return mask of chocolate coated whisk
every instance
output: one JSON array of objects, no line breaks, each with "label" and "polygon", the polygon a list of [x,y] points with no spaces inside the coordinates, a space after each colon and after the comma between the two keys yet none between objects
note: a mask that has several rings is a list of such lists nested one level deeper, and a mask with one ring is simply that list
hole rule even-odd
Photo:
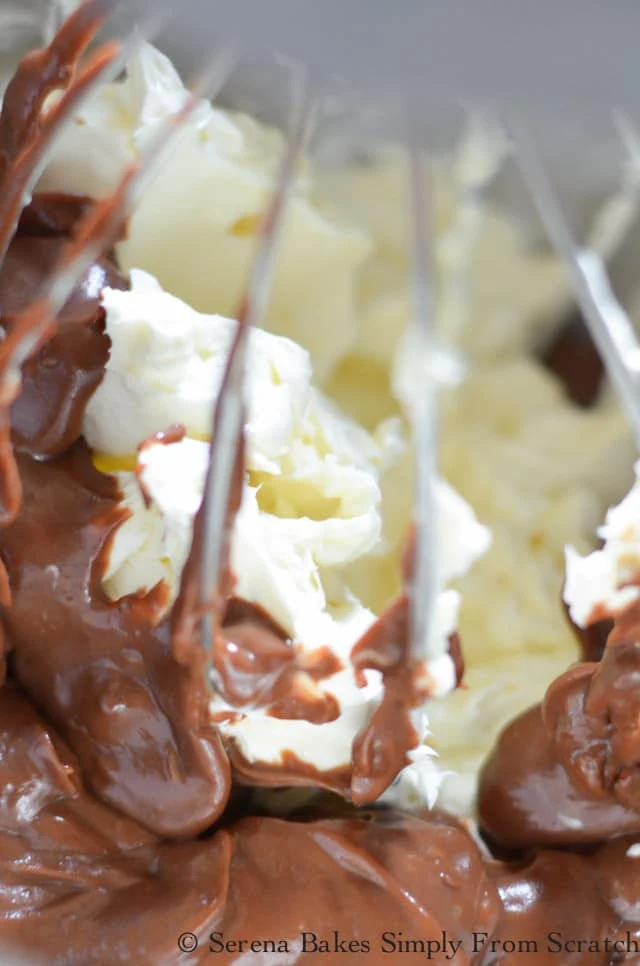
[{"label": "chocolate coated whisk", "polygon": [[425,660],[429,652],[429,633],[438,591],[438,536],[436,494],[437,464],[437,423],[435,375],[433,369],[435,348],[434,331],[434,294],[430,267],[431,255],[428,231],[431,219],[426,189],[428,182],[428,162],[420,141],[410,128],[408,142],[408,172],[412,257],[411,264],[412,272],[414,345],[420,357],[418,369],[421,374],[418,396],[414,401],[412,412],[416,467],[415,472],[414,512],[415,544],[409,591],[411,610],[411,650],[415,660]]},{"label": "chocolate coated whisk", "polygon": [[[308,76],[298,71],[293,115],[280,168],[256,243],[255,255],[238,314],[238,325],[212,421],[212,437],[203,500],[196,521],[193,543],[180,596],[199,617],[209,679],[214,674],[211,657],[228,554],[228,521],[233,509],[234,478],[243,444],[244,408],[244,375],[250,326],[260,326],[267,308],[285,219],[295,182],[298,161],[308,140],[314,106],[322,94]],[[430,630],[438,589],[438,533],[435,495],[437,474],[437,389],[434,371],[434,289],[432,285],[428,158],[418,127],[409,123],[406,147],[409,199],[414,347],[418,354],[419,390],[411,410],[416,458],[414,510],[415,544],[409,595],[411,607],[411,654],[416,661],[430,657]],[[1,349],[3,402],[15,397],[21,364],[36,350],[91,259],[117,239],[123,225],[148,177],[197,104],[198,96],[215,94],[227,77],[232,61],[228,53],[212,58],[196,80],[192,97],[162,128],[135,165],[125,171],[113,194],[88,213],[54,272],[43,298],[20,317]],[[592,251],[577,248],[526,126],[511,112],[506,126],[552,243],[570,271],[577,299],[640,442],[640,344],[625,313],[612,294],[602,259]],[[152,31],[152,23],[146,21],[131,44],[110,46],[83,91],[76,88],[67,103],[77,106],[97,83],[118,73],[131,55],[131,45]],[[115,3],[110,0],[89,0],[73,17],[103,19]],[[39,164],[34,166],[25,185],[27,190],[35,184]]]},{"label": "chocolate coated whisk", "polygon": [[[77,225],[72,239],[63,249],[38,298],[16,315],[0,349],[0,522],[5,526],[16,516],[21,498],[21,485],[10,442],[9,407],[21,391],[21,368],[55,332],[55,319],[93,261],[118,240],[141,192],[204,95],[213,96],[224,85],[234,59],[225,49],[216,56],[209,56],[192,83],[192,92],[180,109],[161,125],[136,162],[125,169],[112,193],[93,206]],[[87,0],[61,25],[50,45],[27,56],[21,68],[25,75],[35,69],[41,79],[39,99],[30,104],[29,117],[21,119],[23,74],[19,73],[5,93],[3,119],[14,126],[4,140],[12,149],[0,158],[0,259],[4,256],[25,204],[36,184],[51,151],[73,114],[99,85],[118,76],[139,44],[154,33],[161,21],[156,15],[137,25],[133,36],[126,41],[112,40],[98,47],[82,66],[78,63],[85,49],[116,7],[116,0]],[[0,566],[0,600],[8,604],[10,596],[4,572]],[[54,91],[62,92],[57,103],[45,110],[45,99]],[[33,135],[34,115],[38,121]]]},{"label": "chocolate coated whisk", "polygon": [[[228,552],[228,521],[233,511],[234,477],[242,451],[245,414],[244,377],[250,327],[261,325],[268,305],[287,208],[293,192],[299,160],[309,137],[316,95],[305,73],[294,70],[292,119],[281,164],[257,239],[255,255],[238,314],[238,325],[213,416],[211,444],[203,500],[195,522],[193,542],[176,609],[175,626],[179,629],[199,612],[207,675],[213,680],[212,645],[218,620]],[[4,399],[6,405],[19,391],[20,368],[51,333],[53,321],[92,260],[116,241],[148,178],[204,93],[211,96],[221,87],[231,68],[230,54],[221,54],[211,60],[192,86],[193,94],[180,111],[165,123],[136,163],[124,172],[112,195],[97,204],[81,223],[54,270],[42,297],[19,316],[2,348]],[[428,627],[436,595],[435,458],[435,407],[429,363],[432,329],[432,293],[428,268],[429,248],[426,226],[425,161],[420,141],[411,136],[408,157],[413,257],[413,294],[417,352],[423,356],[423,389],[414,414],[417,456],[414,575],[411,589],[413,657],[423,660],[428,656]],[[71,85],[61,102],[66,118],[103,79],[111,79],[123,69],[136,44],[152,33],[157,16],[140,25],[133,40],[124,45],[113,41],[94,56],[91,83]],[[82,21],[98,26],[116,6],[115,0],[89,0],[59,29],[56,42],[75,31]],[[53,124],[49,133],[43,133],[38,149],[42,157],[28,171],[27,190],[33,188],[53,139]]]},{"label": "chocolate coated whisk", "polygon": [[[212,641],[220,602],[211,598],[221,587],[226,559],[228,526],[235,463],[244,427],[244,375],[250,326],[260,326],[267,309],[287,207],[293,192],[297,164],[310,132],[314,96],[307,80],[299,75],[294,115],[275,188],[259,233],[254,261],[238,316],[239,322],[214,414],[210,454],[201,509],[203,539],[197,551],[200,558],[200,604],[202,609],[204,642]],[[413,261],[412,278],[416,351],[423,357],[423,392],[415,407],[414,424],[416,456],[415,544],[412,581],[410,587],[412,654],[417,661],[428,657],[428,631],[437,591],[437,542],[435,501],[436,447],[435,395],[432,390],[433,380],[429,367],[432,344],[433,316],[427,232],[427,208],[425,194],[426,163],[419,141],[411,138],[408,154]]]},{"label": "chocolate coated whisk", "polygon": [[[239,462],[243,466],[242,454],[245,413],[245,374],[250,328],[260,326],[266,312],[288,205],[294,188],[298,162],[303,152],[310,133],[314,99],[305,75],[297,73],[294,94],[295,102],[288,140],[272,196],[258,233],[257,246],[244,297],[237,313],[238,323],[213,416],[210,449],[202,503],[195,524],[195,540],[192,549],[199,555],[199,566],[194,570],[199,576],[199,600],[202,616],[202,635],[206,650],[211,656],[214,636],[223,601],[220,592],[228,555],[228,521],[233,511],[234,477]],[[215,668],[210,660],[208,672],[215,677]]]}]

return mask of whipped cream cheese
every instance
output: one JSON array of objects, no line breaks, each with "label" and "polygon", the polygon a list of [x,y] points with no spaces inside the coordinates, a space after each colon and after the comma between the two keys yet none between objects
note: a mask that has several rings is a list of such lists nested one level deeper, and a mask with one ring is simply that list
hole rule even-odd
[{"label": "whipped cream cheese", "polygon": [[[164,287],[199,310],[233,316],[240,301],[251,262],[257,230],[271,192],[284,145],[282,135],[247,116],[218,109],[203,99],[148,185],[129,223],[127,237],[116,249],[122,268],[143,268],[158,277]],[[316,200],[314,176],[305,166],[296,185],[290,205],[265,327],[287,335],[313,352],[317,369],[329,369],[356,337],[357,273],[371,248],[364,232],[342,223],[330,206]],[[102,197],[112,189],[125,165],[135,160],[162,123],[182,107],[189,93],[167,56],[146,43],[131,60],[124,78],[101,87],[83,108],[53,153],[38,188]]]},{"label": "whipped cream cheese", "polygon": [[[337,699],[341,715],[334,721],[321,725],[275,718],[255,708],[220,724],[247,760],[278,764],[285,749],[322,772],[349,764],[352,742],[382,698],[381,674],[367,670],[364,687],[358,687],[350,659],[351,648],[377,618],[349,589],[348,566],[381,552],[381,480],[405,449],[400,420],[389,420],[371,435],[345,416],[312,385],[308,353],[286,339],[254,329],[251,334],[247,382],[247,466],[241,504],[231,536],[231,566],[237,579],[236,594],[265,608],[288,632],[295,648],[307,652],[326,645],[339,659],[343,668],[318,684]],[[211,415],[236,322],[222,317],[200,314],[162,290],[154,278],[134,270],[131,292],[103,292],[107,334],[113,342],[105,376],[86,412],[84,432],[93,448],[117,461],[152,434],[183,420],[189,434],[208,436]],[[207,441],[189,436],[177,442],[150,441],[139,448],[136,470],[116,473],[130,517],[116,530],[103,578],[110,599],[147,590],[164,580],[174,600],[191,542],[194,518],[201,502],[209,449]],[[455,685],[455,673],[447,641],[456,628],[460,594],[446,584],[461,574],[488,548],[489,535],[468,506],[445,482],[438,483],[441,585],[430,644],[428,670],[437,695],[448,693]],[[405,799],[433,800],[440,777],[432,750],[417,748],[395,791]],[[414,718],[419,737],[427,736],[427,717],[421,712]],[[218,695],[211,701],[214,714],[231,709]]]},{"label": "whipped cream cheese", "polygon": [[[501,147],[489,130],[490,144],[479,144],[482,164],[472,155],[483,129],[471,127],[456,168],[456,157],[432,164],[434,213],[434,280],[437,286],[436,320],[439,337],[453,343],[467,372],[453,392],[445,385],[454,382],[456,355],[438,359],[440,380],[445,387],[440,398],[440,463],[443,475],[472,506],[494,535],[491,549],[456,585],[462,596],[459,625],[466,661],[465,685],[429,707],[430,746],[439,751],[438,765],[447,771],[438,804],[462,815],[474,814],[478,773],[502,729],[517,715],[543,697],[551,681],[578,657],[578,647],[561,604],[565,544],[574,544],[584,553],[591,547],[594,530],[605,509],[623,493],[635,450],[627,422],[607,386],[596,404],[584,411],[567,400],[559,383],[532,354],[575,309],[567,277],[551,252],[530,244],[523,224],[486,199],[486,188],[502,163]],[[361,275],[361,311],[358,341],[325,388],[365,424],[374,399],[377,419],[397,411],[398,403],[410,414],[412,394],[421,377],[412,348],[406,213],[406,158],[392,148],[361,169],[344,169],[322,184],[369,235],[374,247]],[[590,229],[590,243],[606,259],[620,247],[638,206],[637,188],[624,181],[596,214]],[[394,469],[385,485],[385,537],[396,550],[411,507],[410,454],[405,454],[405,478]],[[358,592],[374,610],[393,582],[392,549],[387,558],[359,573]]]},{"label": "whipped cream cheese", "polygon": [[616,615],[640,598],[640,466],[640,461],[635,464],[635,481],[631,489],[621,502],[607,511],[604,524],[598,528],[597,533],[604,542],[603,547],[587,555],[581,555],[570,545],[566,550],[566,576],[564,590],[564,598],[572,618],[579,627],[585,627],[592,623]]},{"label": "whipped cream cheese", "polygon": [[[337,698],[341,717],[323,725],[274,718],[256,708],[218,726],[235,741],[246,760],[278,764],[283,750],[292,751],[299,759],[323,772],[349,764],[353,739],[368,720],[383,695],[379,672],[365,671],[366,687],[358,687],[350,660],[351,648],[376,619],[350,592],[339,566],[362,552],[360,539],[350,539],[349,528],[339,519],[316,520],[276,516],[259,509],[260,488],[246,483],[232,534],[231,561],[238,596],[261,605],[290,633],[295,648],[306,653],[326,645],[340,660],[345,668],[319,682],[319,688]],[[137,473],[119,473],[118,477],[131,517],[116,531],[104,585],[112,599],[137,590],[149,589],[160,580],[166,580],[174,594],[191,542],[193,520],[201,500],[208,455],[208,444],[187,438],[180,442],[148,444],[140,451]],[[455,670],[446,649],[449,636],[455,630],[459,600],[456,590],[443,589],[437,602],[433,658],[426,663],[437,695],[447,694],[455,685]],[[466,560],[485,550],[489,535],[471,516],[467,505],[444,485],[438,492],[447,528],[457,527],[459,551],[468,526]],[[433,800],[438,772],[431,749],[416,748],[411,754],[411,770],[397,783],[404,801]],[[213,714],[234,709],[217,695],[210,704]],[[423,713],[414,720],[421,739],[427,735],[427,717]],[[458,569],[462,562],[460,555],[448,564]]]},{"label": "whipped cream cheese", "polygon": [[[91,446],[109,455],[132,454],[143,439],[173,424],[182,424],[190,437],[206,438],[210,432],[212,408],[223,378],[226,359],[238,323],[231,319],[200,314],[179,299],[162,290],[158,282],[145,272],[134,270],[130,273],[131,291],[105,290],[102,299],[107,315],[107,332],[111,341],[110,359],[104,380],[87,406],[83,433]],[[252,469],[278,473],[280,459],[286,455],[296,425],[309,407],[311,388],[311,363],[307,352],[289,340],[256,329],[250,333],[247,366],[251,376],[247,383],[249,416],[246,429],[248,466]]]},{"label": "whipped cream cheese", "polygon": [[578,644],[564,613],[560,592],[565,574],[565,546],[572,543],[583,554],[592,547],[592,535],[608,504],[618,500],[633,459],[634,445],[625,417],[607,394],[591,409],[580,409],[565,398],[558,381],[535,360],[522,355],[498,364],[472,366],[464,383],[442,398],[441,470],[491,530],[494,541],[488,553],[455,585],[462,595],[459,626],[466,662],[465,685],[429,707],[430,744],[439,752],[439,764],[448,771],[438,803],[460,814],[473,814],[478,772],[503,728],[529,706],[542,699],[551,681],[579,658]]}]

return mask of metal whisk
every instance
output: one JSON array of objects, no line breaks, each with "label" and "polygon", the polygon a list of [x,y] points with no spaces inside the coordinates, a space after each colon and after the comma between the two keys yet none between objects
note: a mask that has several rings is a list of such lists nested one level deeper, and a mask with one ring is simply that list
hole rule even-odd
[{"label": "metal whisk", "polygon": [[[429,193],[429,151],[420,113],[426,84],[455,102],[475,87],[497,107],[515,155],[551,243],[569,272],[575,297],[640,446],[640,342],[625,311],[612,293],[603,257],[589,247],[580,248],[574,240],[525,121],[521,105],[536,107],[557,82],[569,104],[578,93],[602,104],[621,103],[637,108],[636,87],[629,84],[631,60],[618,54],[629,47],[623,35],[629,28],[614,11],[605,24],[598,9],[567,3],[554,10],[553,20],[542,15],[536,26],[546,42],[551,71],[531,59],[530,24],[517,20],[504,4],[490,12],[487,4],[437,5],[409,3],[399,16],[382,3],[357,4],[347,13],[322,6],[324,34],[317,21],[318,11],[307,4],[290,5],[284,0],[266,9],[250,2],[214,11],[194,0],[185,9],[184,23],[223,32],[257,48],[272,44],[307,61],[307,98],[311,84],[319,101],[324,81],[335,71],[362,84],[368,94],[393,91],[400,106],[406,153],[410,232],[413,346],[419,357],[416,369],[424,376],[411,410],[416,463],[414,497],[415,557],[409,592],[411,604],[411,651],[416,661],[429,658],[430,627],[438,590],[438,536],[436,502],[437,459],[436,294],[433,273],[433,205]],[[205,595],[219,580],[232,458],[242,423],[241,374],[248,324],[258,325],[267,305],[282,220],[294,177],[294,161],[304,143],[310,109],[308,102],[292,129],[268,216],[265,220],[233,350],[228,384],[236,389],[218,406],[203,508],[210,534],[203,549]],[[572,77],[567,76],[564,42],[578,31],[588,36],[598,31],[608,44],[616,40],[616,61],[605,74],[598,73],[595,92],[590,61],[571,65]],[[458,14],[473,19],[478,35],[486,41],[487,24],[502,28],[503,40],[509,40],[504,63],[492,55],[506,53],[497,42],[489,53],[478,44],[444,64],[441,54],[460,37]],[[389,46],[380,61],[369,52],[388,40]],[[506,85],[507,72],[517,65],[516,84]],[[630,227],[624,220],[616,226],[620,237]],[[603,247],[613,249],[623,239],[618,236]],[[432,27],[438,39],[427,44]]]},{"label": "metal whisk", "polygon": [[[227,523],[234,466],[244,424],[244,374],[249,328],[260,325],[267,307],[283,227],[296,176],[297,164],[309,137],[315,103],[322,93],[314,89],[305,70],[296,71],[293,89],[294,108],[286,149],[258,238],[253,265],[237,316],[239,322],[212,422],[212,438],[204,494],[198,518],[202,518],[204,538],[193,545],[192,555],[197,554],[200,579],[198,607],[202,616],[202,637],[209,656],[217,615],[217,593],[225,563]],[[203,95],[213,96],[227,78],[234,58],[226,50],[210,58],[191,84],[193,94],[180,111],[163,124],[136,164],[124,172],[113,193],[85,217],[52,273],[42,297],[18,318],[2,348],[4,385],[15,395],[21,366],[36,351],[50,331],[50,324],[67,300],[90,263],[105,247],[114,243],[149,178]],[[428,267],[429,245],[425,230],[424,159],[420,142],[413,140],[408,151],[408,174],[411,198],[416,344],[424,357],[425,391],[415,412],[417,478],[415,574],[411,591],[412,609],[412,649],[416,661],[428,657],[428,626],[437,590],[437,573],[434,495],[435,483],[435,398],[428,372],[432,332],[431,285]],[[137,44],[157,30],[157,16],[139,24],[133,38],[124,43],[112,42],[92,56],[101,67],[94,80],[70,99],[76,109],[95,88],[96,82],[114,77],[125,65]],[[90,0],[72,16],[71,28],[83,18],[103,17],[116,5],[106,0]],[[47,149],[53,139],[44,136],[39,149],[43,157],[30,173],[28,190],[34,186]],[[215,674],[209,659],[207,674]]]},{"label": "metal whisk", "polygon": [[589,247],[580,247],[575,240],[526,124],[518,117],[508,118],[507,125],[521,169],[553,247],[565,265],[570,276],[574,293],[592,338],[602,358],[633,431],[637,447],[640,451],[640,340],[627,314],[614,294],[603,258]]},{"label": "metal whisk", "polygon": [[[244,372],[249,328],[260,325],[267,307],[283,227],[296,176],[297,163],[309,137],[315,105],[321,102],[328,72],[338,69],[377,91],[381,81],[403,95],[409,200],[414,342],[424,378],[412,415],[416,466],[414,515],[415,525],[415,557],[410,589],[412,655],[417,662],[430,656],[430,629],[438,587],[438,539],[435,500],[437,472],[437,387],[432,364],[435,353],[434,302],[428,185],[429,162],[425,138],[416,120],[421,101],[415,96],[422,83],[455,98],[468,92],[473,70],[487,82],[477,86],[481,93],[505,100],[488,53],[475,48],[475,58],[459,56],[459,79],[452,71],[452,55],[445,66],[441,57],[439,82],[429,58],[417,59],[420,38],[426,41],[430,21],[442,45],[457,3],[447,4],[448,14],[414,3],[392,15],[378,2],[368,5],[360,22],[360,43],[351,61],[339,58],[344,40],[337,22],[333,33],[327,30],[329,9],[324,5],[325,39],[310,26],[318,11],[297,2],[294,10],[281,3],[267,9],[265,4],[202,5],[193,0],[182,7],[174,44],[187,34],[192,48],[194,35],[209,43],[208,29],[251,44],[276,44],[306,60],[308,69],[297,70],[293,94],[294,107],[285,151],[259,235],[252,268],[237,316],[239,322],[215,413],[204,496],[199,513],[204,537],[191,551],[198,556],[200,579],[198,591],[204,646],[210,655],[218,607],[216,595],[225,563],[225,542],[232,477],[244,420]],[[505,115],[507,129],[551,241],[570,272],[578,301],[640,443],[640,344],[625,313],[612,295],[602,260],[593,252],[579,249],[574,242],[514,97]],[[125,172],[112,197],[99,204],[81,224],[77,236],[53,274],[34,321],[33,312],[16,327],[16,341],[3,345],[4,374],[14,380],[22,362],[37,346],[49,320],[62,307],[92,257],[115,240],[144,183],[189,116],[200,95],[213,96],[227,78],[233,59],[227,51],[206,59],[206,67],[195,77],[193,97],[162,127],[135,167]],[[130,5],[140,24],[134,41],[115,49],[107,65],[111,77],[125,65],[133,43],[157,29],[157,19],[142,16],[143,4]],[[513,91],[521,97],[544,90],[536,87],[529,58],[524,58],[525,33],[520,23],[511,38],[510,59],[521,45],[523,70]],[[362,56],[368,41],[377,46],[387,23],[390,61],[380,61],[380,77],[373,79],[373,57]],[[623,69],[604,78],[603,98],[611,102],[627,81]],[[568,4],[558,8],[554,43],[558,41],[558,23],[567,25]],[[106,0],[90,0],[84,10],[116,7]],[[482,4],[464,5],[464,15],[478,18]],[[514,20],[503,4],[504,30]],[[342,25],[347,36],[354,26],[351,20]],[[407,43],[407,58],[402,59],[401,38]],[[589,10],[591,22],[598,12]],[[304,31],[304,17],[311,18]]]}]

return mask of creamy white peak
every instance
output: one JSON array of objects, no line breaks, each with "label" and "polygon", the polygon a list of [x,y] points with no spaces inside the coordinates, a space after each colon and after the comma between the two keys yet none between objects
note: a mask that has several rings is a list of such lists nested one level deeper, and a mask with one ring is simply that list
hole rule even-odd
[{"label": "creamy white peak", "polygon": [[564,591],[564,598],[572,618],[579,626],[584,627],[595,620],[616,615],[640,597],[640,588],[637,584],[640,574],[640,461],[635,464],[636,481],[630,491],[618,505],[610,508],[607,512],[604,524],[596,531],[605,544],[602,548],[584,556],[571,547],[566,548],[566,577]]},{"label": "creamy white peak", "polygon": [[[259,509],[260,488],[246,482],[232,537],[231,564],[237,579],[236,594],[267,609],[295,640],[302,640],[313,649],[331,640],[343,658],[375,617],[352,599],[339,580],[324,572],[325,568],[339,568],[374,546],[380,529],[376,505],[361,513],[315,520],[304,516],[282,517]],[[201,501],[208,456],[208,443],[186,438],[179,443],[146,445],[139,455],[138,474],[126,472],[117,474],[124,500],[132,515],[117,531],[104,577],[107,594],[114,599],[137,591],[150,589],[161,579],[166,581],[174,598],[190,546],[194,518]],[[310,480],[306,495],[311,505],[316,498],[321,508],[324,496]],[[336,467],[335,487],[339,485],[340,467]],[[152,500],[151,506],[145,505],[144,493]],[[371,490],[376,486],[372,475]]]},{"label": "creamy white peak", "polygon": [[[249,456],[240,509],[232,530],[231,557],[238,595],[265,608],[288,632],[296,648],[308,650],[327,645],[341,661],[344,669],[321,682],[322,689],[336,696],[341,712],[337,721],[321,725],[275,719],[255,709],[221,725],[248,760],[278,763],[285,748],[315,768],[326,770],[349,764],[352,742],[382,698],[382,681],[378,672],[366,672],[366,687],[358,688],[350,661],[350,650],[376,617],[351,594],[344,569],[375,554],[381,545],[381,475],[404,449],[400,421],[386,422],[373,436],[351,421],[311,385],[311,370],[306,352],[285,339],[256,330],[251,333],[250,363],[247,369]],[[85,432],[93,448],[123,457],[150,434],[182,419],[190,432],[206,435],[236,322],[217,316],[203,316],[161,290],[155,279],[133,271],[131,292],[105,290],[106,330],[113,342],[105,376],[87,411]],[[176,443],[149,442],[139,450],[137,472],[117,473],[129,517],[115,534],[104,578],[105,590],[112,599],[147,590],[164,580],[174,600],[191,542],[194,517],[201,502],[208,455],[208,442],[188,437]],[[438,483],[440,585],[427,666],[437,694],[447,694],[455,685],[453,663],[447,652],[448,639],[457,626],[459,594],[446,583],[463,573],[488,546],[489,536],[469,507],[445,482]],[[431,751],[415,749],[412,762],[393,790],[403,801],[423,793],[431,802],[440,776]],[[419,735],[426,735],[426,716],[415,720]],[[228,710],[216,696],[213,711]]]},{"label": "creamy white peak", "polygon": [[[373,437],[343,415],[311,385],[311,369],[307,353],[286,339],[253,329],[247,369],[247,485],[238,526],[247,532],[247,541],[238,543],[234,565],[241,577],[241,593],[266,607],[293,635],[313,639],[326,633],[320,569],[342,568],[375,547],[380,537],[380,474],[403,447],[399,421],[389,421]],[[93,449],[116,457],[132,454],[143,440],[175,423],[183,423],[189,435],[209,436],[212,414],[236,322],[222,317],[201,315],[160,289],[154,278],[133,271],[131,292],[105,291],[106,329],[112,344],[104,379],[87,408],[83,432]],[[207,444],[190,438],[175,446],[153,446],[140,453],[141,478],[155,501],[156,514],[141,513],[145,506],[134,474],[120,474],[121,487],[133,514],[117,534],[106,575],[107,591],[113,598],[150,587],[164,578],[174,596],[190,543],[192,519],[200,502],[207,458]],[[342,607],[341,592],[333,591]]]},{"label": "creamy white peak", "polygon": [[[252,486],[247,479],[232,536],[230,561],[237,579],[236,594],[267,609],[294,639],[311,648],[329,645],[345,661],[354,643],[373,621],[375,616],[351,595],[341,570],[348,564],[374,550],[380,526],[377,502],[364,513],[366,493],[360,492],[361,507],[355,503],[355,490],[341,506],[329,504],[310,476],[300,489],[303,503],[317,508],[317,520],[305,515],[287,500],[288,515],[274,514],[261,508],[262,485]],[[146,445],[139,454],[138,471],[117,473],[125,504],[131,515],[118,530],[113,541],[104,578],[106,593],[113,599],[151,588],[164,579],[174,600],[191,541],[194,517],[201,502],[208,455],[208,443],[186,438],[178,443]],[[449,580],[464,573],[486,549],[489,541],[486,530],[476,521],[468,505],[444,483],[437,490],[441,543],[449,549],[440,555],[440,593],[436,603],[429,669],[439,694],[447,693],[454,685],[453,665],[446,652],[449,638],[456,628],[460,600],[458,592],[445,586]],[[340,468],[334,465],[333,492],[339,491]],[[273,476],[270,485],[287,487],[287,479]],[[368,487],[373,494],[378,484],[372,471]]]},{"label": "creamy white peak", "polygon": [[[87,405],[83,433],[91,446],[110,455],[132,454],[143,439],[173,424],[183,424],[188,435],[201,439],[209,435],[213,405],[223,377],[226,359],[238,323],[231,319],[201,314],[165,291],[153,277],[139,270],[131,271],[131,291],[104,289],[102,300],[106,313],[106,331],[112,343],[105,378]],[[311,391],[311,363],[307,352],[290,340],[255,329],[250,334],[248,358],[248,419],[246,429],[249,468],[278,473],[278,460],[287,453],[297,423],[309,407]]]},{"label": "creamy white peak", "polygon": [[[123,268],[141,267],[159,278],[163,286],[202,311],[235,315],[247,278],[260,218],[270,195],[284,144],[281,134],[247,116],[218,109],[203,99],[145,191],[130,221],[126,240],[118,246],[118,257]],[[288,335],[313,352],[318,364],[329,370],[355,340],[358,271],[371,248],[364,232],[343,224],[332,210],[316,201],[313,174],[305,167],[296,186],[289,209],[266,326]],[[167,56],[145,43],[129,63],[125,77],[100,89],[80,111],[76,121],[53,152],[39,187],[101,197],[112,189],[125,164],[135,160],[163,121],[180,110],[189,93]]]},{"label": "creamy white peak", "polygon": [[[297,649],[305,651],[326,645],[341,659],[344,669],[320,682],[321,689],[337,698],[341,713],[338,720],[320,725],[274,718],[255,709],[220,725],[248,760],[279,764],[282,751],[288,750],[319,770],[335,769],[350,762],[352,740],[365,724],[382,697],[382,680],[378,672],[366,672],[366,687],[358,688],[350,659],[351,648],[376,618],[353,597],[340,571],[345,564],[369,549],[360,520],[346,516],[321,519],[275,516],[259,507],[260,489],[246,482],[231,539],[231,566],[237,578],[236,594],[266,608],[289,632]],[[207,443],[186,438],[178,443],[146,445],[139,454],[138,473],[119,473],[119,480],[131,517],[117,530],[105,579],[106,592],[113,598],[153,586],[160,579],[166,580],[174,593],[190,546],[193,519],[201,500],[208,452]],[[440,488],[441,517],[449,532],[456,534],[457,548],[444,560],[449,573],[455,573],[485,547],[484,529],[475,521],[463,501],[445,487]],[[454,665],[446,651],[448,636],[455,630],[459,598],[454,590],[443,589],[437,601],[437,639],[428,669],[438,695],[447,694],[455,685]],[[410,755],[412,761],[392,790],[403,802],[433,800],[441,779],[431,751],[418,748]],[[230,706],[216,696],[212,701],[212,712],[229,711]],[[422,738],[426,733],[426,717],[422,712],[415,723]],[[142,491],[152,502],[146,505]]]}]

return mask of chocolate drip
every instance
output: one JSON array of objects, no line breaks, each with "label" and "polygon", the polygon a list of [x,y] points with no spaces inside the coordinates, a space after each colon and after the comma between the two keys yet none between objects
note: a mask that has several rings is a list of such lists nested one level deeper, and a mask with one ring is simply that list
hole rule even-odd
[{"label": "chocolate drip", "polygon": [[335,663],[327,660],[324,651],[315,660],[299,656],[283,630],[259,607],[232,598],[223,620],[223,629],[216,637],[214,660],[222,695],[226,701],[238,708],[262,708],[275,717],[294,720],[300,719],[319,724],[334,720],[339,716],[339,706],[334,696],[323,692],[314,682],[314,668],[322,674],[335,673]]},{"label": "chocolate drip", "polygon": [[378,798],[389,785],[389,777],[395,777],[407,763],[407,752],[418,744],[419,737],[410,717],[410,710],[423,703],[429,692],[426,680],[419,677],[418,668],[410,656],[409,605],[407,596],[403,595],[394,602],[352,650],[352,659],[356,672],[371,669],[382,672],[384,687],[383,699],[367,725],[354,741],[352,754],[353,768],[351,783],[352,798],[355,804],[366,804]]},{"label": "chocolate drip", "polygon": [[562,604],[567,620],[581,647],[582,660],[590,662],[596,662],[601,660],[610,633],[613,627],[613,620],[607,617],[592,621],[585,627],[579,627],[572,619],[564,597],[564,587],[562,597]]},{"label": "chocolate drip", "polygon": [[[382,675],[384,686],[383,700],[366,726],[354,740],[351,792],[353,803],[366,804],[375,801],[408,762],[407,753],[418,745],[419,738],[409,712],[420,707],[435,690],[423,662],[416,661],[411,653],[410,610],[409,596],[405,591],[396,599],[354,647],[351,656],[356,671],[361,673],[366,669],[378,670]],[[411,526],[402,556],[403,583],[408,586],[413,578],[416,545],[415,528]],[[449,641],[449,653],[454,665],[456,684],[460,684],[464,671],[464,659],[459,635],[453,634]]]},{"label": "chocolate drip", "polygon": [[617,620],[600,663],[577,664],[552,683],[542,704],[527,711],[506,728],[484,770],[481,781],[479,807],[482,827],[493,841],[510,848],[547,844],[565,846],[593,844],[622,833],[640,832],[640,646],[638,639],[640,605],[635,605]]},{"label": "chocolate drip", "polygon": [[[12,406],[10,414],[12,439],[15,448],[40,458],[48,458],[64,452],[79,438],[87,402],[101,381],[109,354],[109,341],[104,332],[104,310],[100,304],[100,293],[106,286],[123,290],[127,285],[117,269],[111,254],[97,260],[87,269],[72,296],[57,317],[57,332],[22,369],[22,391]],[[76,224],[93,207],[90,199],[65,195],[39,195],[23,213],[17,233],[10,246],[0,272],[0,324],[5,331],[11,332],[13,318],[24,310],[43,286],[58,262]]]},{"label": "chocolate drip", "polygon": [[[24,202],[30,191],[34,177],[62,124],[71,117],[87,92],[115,59],[120,50],[117,44],[109,43],[98,48],[82,68],[78,69],[79,60],[115,5],[113,0],[88,0],[69,16],[48,47],[30,52],[21,61],[5,92],[0,117],[0,265],[3,260],[17,225]],[[57,102],[43,110],[48,97],[55,91],[63,91]]]},{"label": "chocolate drip", "polygon": [[[49,46],[24,56],[5,92],[0,117],[0,267],[3,262],[20,218],[20,214],[55,135],[91,88],[115,62],[120,48],[116,43],[105,44],[94,52],[82,69],[78,69],[79,59],[104,22],[113,6],[112,0],[87,0],[64,23]],[[13,321],[0,346],[0,526],[10,523],[15,517],[21,498],[21,485],[11,443],[10,408],[20,393],[22,385],[22,367],[55,331],[54,312],[47,296],[43,295],[39,301],[32,301]],[[0,605],[10,605],[10,592],[6,573],[0,569]],[[111,245],[117,236],[98,231],[97,253]],[[48,96],[57,91],[63,92],[55,104],[44,109]],[[56,266],[61,271],[70,267],[62,256]],[[109,210],[114,209],[114,198],[103,204]],[[116,216],[120,215],[117,192],[115,198]],[[79,242],[83,245],[89,237],[80,235]]]}]

